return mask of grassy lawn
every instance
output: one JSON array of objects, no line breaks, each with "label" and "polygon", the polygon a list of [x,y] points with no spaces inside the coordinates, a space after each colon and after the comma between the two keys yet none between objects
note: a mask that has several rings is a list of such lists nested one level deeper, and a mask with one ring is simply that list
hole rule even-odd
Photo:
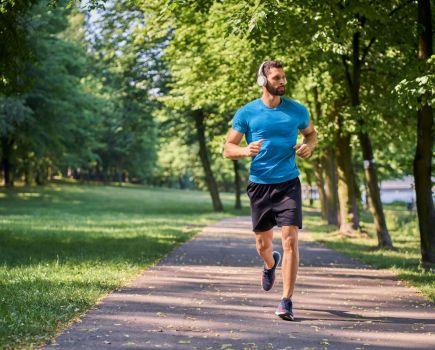
[{"label": "grassy lawn", "polygon": [[387,224],[395,249],[394,251],[376,250],[377,240],[372,215],[364,211],[361,216],[362,230],[367,232],[359,237],[344,237],[337,232],[336,227],[328,225],[321,221],[319,213],[313,208],[306,208],[312,212],[304,216],[304,224],[313,234],[314,239],[328,246],[341,252],[352,256],[374,267],[390,269],[396,274],[398,278],[417,288],[431,301],[435,303],[435,276],[432,272],[423,270],[420,265],[420,241],[416,213],[406,210],[406,205],[401,203],[384,205]]},{"label": "grassy lawn", "polygon": [[223,200],[228,212],[221,214],[212,213],[210,197],[205,192],[150,189],[138,186],[119,187],[113,186],[51,185],[43,188],[23,188],[0,191],[0,348],[33,348],[45,342],[93,305],[97,300],[135,276],[146,267],[156,263],[176,246],[189,239],[204,225],[212,221],[237,214],[249,215],[246,208],[242,213],[232,211],[234,195],[222,194]]}]

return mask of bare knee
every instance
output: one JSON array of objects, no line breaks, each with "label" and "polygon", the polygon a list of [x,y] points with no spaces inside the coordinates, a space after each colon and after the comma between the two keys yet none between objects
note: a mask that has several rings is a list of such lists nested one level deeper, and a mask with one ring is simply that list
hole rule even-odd
[{"label": "bare knee", "polygon": [[284,251],[296,251],[298,248],[298,242],[297,235],[293,234],[289,234],[291,235],[287,235],[282,238],[282,246]]},{"label": "bare knee", "polygon": [[270,240],[262,238],[257,238],[256,242],[256,246],[257,250],[260,254],[270,249],[271,245],[272,244]]}]

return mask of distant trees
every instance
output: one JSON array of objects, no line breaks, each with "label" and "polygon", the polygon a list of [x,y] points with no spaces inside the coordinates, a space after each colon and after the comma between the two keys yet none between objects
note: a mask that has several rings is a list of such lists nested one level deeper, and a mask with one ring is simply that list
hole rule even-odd
[{"label": "distant trees", "polygon": [[[23,11],[15,11],[14,7],[7,9],[6,15],[20,16],[16,23],[27,23],[20,30],[18,41],[26,48],[16,54],[22,62],[19,68],[5,66],[4,84],[0,99],[0,151],[4,182],[6,186],[13,186],[15,179],[22,179],[27,183],[42,184],[56,174],[70,174],[76,178],[109,181],[143,181],[152,176],[157,150],[156,144],[157,132],[152,114],[156,106],[147,96],[153,87],[148,72],[150,67],[143,49],[136,52],[131,41],[123,41],[124,34],[133,24],[134,19],[140,18],[140,13],[121,7],[104,12],[100,36],[90,41],[86,32],[84,15],[76,10],[64,8],[67,2],[57,2],[57,7],[49,7],[47,1],[41,1]],[[118,24],[117,33],[110,28],[110,16],[114,16],[121,11],[124,19],[127,12],[131,16]],[[23,83],[13,84],[15,80]]]},{"label": "distant trees", "polygon": [[16,178],[24,177],[26,183],[34,182],[41,184],[62,167],[67,165],[68,158],[72,159],[91,148],[92,138],[86,136],[86,131],[91,125],[88,115],[92,107],[92,97],[84,91],[80,83],[85,74],[84,55],[76,45],[63,39],[59,36],[68,26],[66,9],[60,7],[47,12],[46,4],[35,5],[22,19],[30,29],[25,33],[29,51],[33,54],[29,57],[23,57],[24,62],[20,72],[16,74],[15,79],[22,77],[25,87],[17,85],[8,85],[7,93],[0,97],[2,102],[0,117],[2,121],[1,138],[1,154],[5,186],[12,186]]}]

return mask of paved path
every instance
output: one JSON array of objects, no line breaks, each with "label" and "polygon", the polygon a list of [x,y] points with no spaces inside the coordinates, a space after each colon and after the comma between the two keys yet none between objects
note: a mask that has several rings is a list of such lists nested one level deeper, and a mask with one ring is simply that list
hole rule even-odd
[{"label": "paved path", "polygon": [[[301,264],[294,301],[296,322],[281,321],[273,314],[281,293],[281,277],[277,278],[278,283],[271,292],[263,292],[260,287],[261,260],[257,255],[249,219],[244,217],[224,220],[206,228],[192,240],[174,251],[157,265],[147,270],[129,285],[109,295],[79,322],[58,337],[55,344],[46,347],[46,349],[188,349],[219,350],[270,349],[435,349],[435,306],[419,297],[416,291],[395,280],[390,273],[371,269],[349,258],[325,248],[319,244],[303,240],[306,233],[301,232]],[[276,238],[275,247],[280,249],[280,241]]]}]

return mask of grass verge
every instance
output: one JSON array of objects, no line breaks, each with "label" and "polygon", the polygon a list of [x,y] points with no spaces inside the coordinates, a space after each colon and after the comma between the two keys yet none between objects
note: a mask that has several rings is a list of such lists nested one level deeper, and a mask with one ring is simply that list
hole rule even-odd
[{"label": "grass verge", "polygon": [[[0,191],[0,349],[32,349],[48,341],[58,332],[91,307],[103,296],[126,282],[148,266],[154,264],[177,246],[189,239],[205,225],[213,221],[234,215],[248,215],[248,209],[241,211],[229,210],[225,213],[213,213],[208,194],[203,192],[162,189],[149,189],[138,186],[127,187],[71,185],[64,184],[37,188],[4,189]],[[233,208],[234,195],[223,194],[222,198],[226,208]]]},{"label": "grass verge", "polygon": [[395,250],[391,251],[376,249],[377,241],[372,215],[368,212],[364,211],[361,216],[361,225],[366,234],[356,237],[347,237],[340,234],[335,226],[325,224],[321,219],[318,210],[311,208],[309,215],[304,215],[304,224],[312,234],[313,239],[324,244],[329,247],[358,259],[376,268],[388,269],[394,272],[400,280],[404,281],[420,290],[424,296],[435,303],[435,274],[423,269],[420,264],[420,241],[416,213],[407,211],[405,203],[384,204],[384,209],[388,228],[392,239]]}]

